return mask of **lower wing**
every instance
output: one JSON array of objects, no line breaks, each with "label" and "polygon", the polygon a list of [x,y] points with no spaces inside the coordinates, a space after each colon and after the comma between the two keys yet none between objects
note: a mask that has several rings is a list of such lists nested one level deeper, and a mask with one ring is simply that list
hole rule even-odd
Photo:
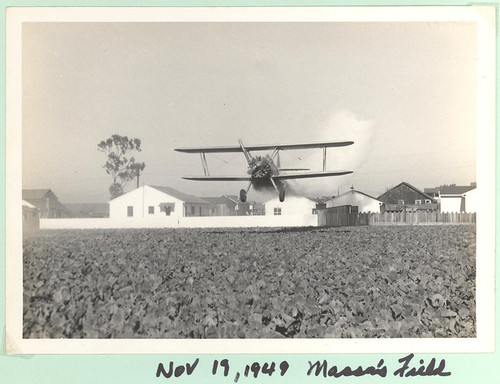
[{"label": "lower wing", "polygon": [[353,171],[327,171],[323,172],[306,172],[283,174],[271,177],[275,180],[301,179],[302,178],[312,178],[325,177],[340,176],[353,173]]},{"label": "lower wing", "polygon": [[182,178],[188,180],[205,181],[251,181],[251,177],[247,176],[200,176],[196,177],[184,177]]}]

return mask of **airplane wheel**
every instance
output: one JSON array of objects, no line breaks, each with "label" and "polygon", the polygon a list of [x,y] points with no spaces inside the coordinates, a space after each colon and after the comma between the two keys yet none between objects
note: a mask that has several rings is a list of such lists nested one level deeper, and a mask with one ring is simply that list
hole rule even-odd
[{"label": "airplane wheel", "polygon": [[246,202],[247,196],[246,190],[242,189],[240,191],[240,201],[242,202]]},{"label": "airplane wheel", "polygon": [[280,190],[279,193],[279,201],[282,202],[285,200],[285,190]]}]

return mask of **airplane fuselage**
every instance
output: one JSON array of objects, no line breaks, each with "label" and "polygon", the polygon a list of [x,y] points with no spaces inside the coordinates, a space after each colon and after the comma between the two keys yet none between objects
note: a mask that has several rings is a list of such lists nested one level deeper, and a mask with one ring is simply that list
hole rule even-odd
[{"label": "airplane fuselage", "polygon": [[281,187],[283,183],[281,182],[273,182],[272,177],[279,175],[279,170],[269,154],[265,156],[257,156],[253,157],[249,163],[249,167],[247,173],[251,175],[251,179],[252,184],[255,189],[266,189],[271,188],[275,189]]}]

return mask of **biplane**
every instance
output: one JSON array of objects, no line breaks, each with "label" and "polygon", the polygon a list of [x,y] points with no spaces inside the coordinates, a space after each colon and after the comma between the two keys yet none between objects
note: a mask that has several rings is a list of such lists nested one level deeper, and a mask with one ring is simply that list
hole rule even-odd
[{"label": "biplane", "polygon": [[[263,145],[245,146],[241,140],[238,140],[239,146],[198,147],[190,148],[175,148],[176,151],[188,153],[199,153],[204,171],[204,176],[186,177],[182,179],[201,181],[245,181],[249,183],[247,189],[241,189],[239,194],[241,202],[245,202],[247,198],[247,194],[252,185],[256,190],[265,189],[274,189],[278,194],[280,202],[285,201],[285,191],[287,187],[286,180],[339,176],[353,173],[353,171],[328,171],[326,168],[326,162],[327,148],[348,146],[355,143],[352,141],[345,141],[297,144],[275,145]],[[248,166],[247,175],[241,176],[211,176],[209,172],[206,156],[207,153],[230,153],[233,152],[242,152],[247,160]],[[313,148],[323,149],[323,158],[322,171],[311,171],[305,168],[281,168],[280,163],[279,152],[287,150],[314,149]],[[256,151],[272,151],[272,153],[262,156],[255,156],[250,153]]]}]

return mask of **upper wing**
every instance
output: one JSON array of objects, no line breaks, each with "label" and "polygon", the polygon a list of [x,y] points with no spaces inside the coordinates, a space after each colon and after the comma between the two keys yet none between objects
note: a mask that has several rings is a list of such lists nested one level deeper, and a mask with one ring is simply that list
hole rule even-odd
[{"label": "upper wing", "polygon": [[201,181],[251,181],[251,177],[247,176],[196,176],[194,177],[182,177],[183,179]]},{"label": "upper wing", "polygon": [[[317,143],[295,144],[287,144],[263,145],[245,146],[245,149],[249,151],[270,150],[290,150],[303,149],[318,148],[339,147],[348,146],[355,143],[352,141],[340,141],[338,142],[325,142]],[[238,152],[242,152],[242,148],[239,146],[218,146],[216,147],[203,147],[181,148],[175,148],[176,151],[188,153],[209,153]]]},{"label": "upper wing", "polygon": [[325,172],[304,172],[298,173],[282,174],[271,177],[275,180],[300,179],[303,178],[329,177],[332,176],[339,176],[353,173],[353,171],[327,171]]}]

